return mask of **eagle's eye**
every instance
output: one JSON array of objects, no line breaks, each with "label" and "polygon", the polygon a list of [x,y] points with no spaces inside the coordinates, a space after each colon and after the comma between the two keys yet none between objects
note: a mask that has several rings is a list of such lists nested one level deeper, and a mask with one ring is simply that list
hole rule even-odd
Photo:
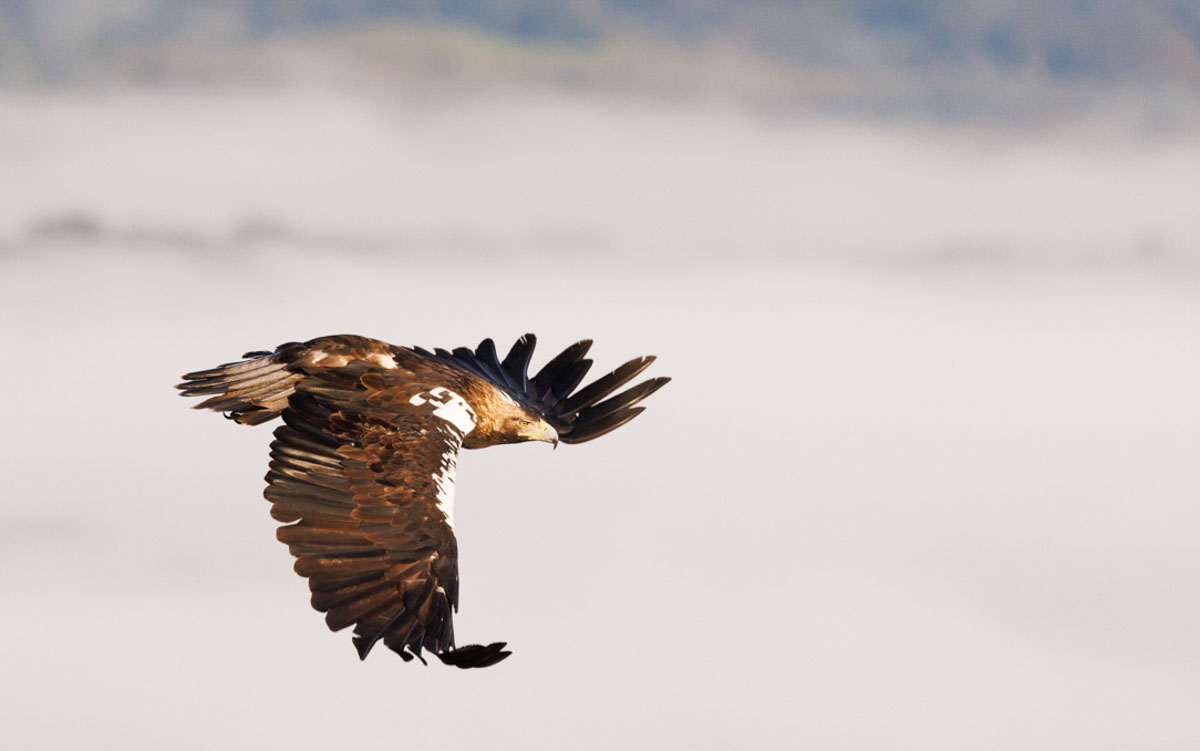
[{"label": "eagle's eye", "polygon": [[524,427],[532,424],[532,421],[527,419],[522,418],[518,418],[518,425]]}]

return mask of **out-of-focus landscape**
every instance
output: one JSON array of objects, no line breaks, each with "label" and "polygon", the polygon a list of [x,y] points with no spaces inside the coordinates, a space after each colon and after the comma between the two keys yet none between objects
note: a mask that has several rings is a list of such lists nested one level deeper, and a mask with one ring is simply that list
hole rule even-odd
[{"label": "out-of-focus landscape", "polygon": [[[0,583],[9,600],[0,634],[0,698],[11,748],[322,748],[372,743],[477,748],[1179,749],[1200,746],[1200,555],[1200,420],[1200,2],[681,2],[504,0],[500,2],[1,1],[0,6],[0,310],[8,483],[0,503]],[[514,657],[483,672],[404,664],[388,652],[359,663],[346,634],[328,634],[260,499],[270,434],[195,412],[170,388],[180,374],[286,341],[348,331],[421,346],[463,346],[493,335],[502,346],[534,330],[546,351],[592,336],[599,370],[654,352],[653,374],[675,377],[636,422],[586,447],[501,447],[460,458],[456,522],[461,554],[460,642],[509,641]]]}]

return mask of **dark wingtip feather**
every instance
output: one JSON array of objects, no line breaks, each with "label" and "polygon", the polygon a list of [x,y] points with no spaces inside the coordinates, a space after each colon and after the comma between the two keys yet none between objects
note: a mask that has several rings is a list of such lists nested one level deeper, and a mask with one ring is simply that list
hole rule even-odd
[{"label": "dark wingtip feather", "polygon": [[530,380],[536,394],[536,398],[541,399],[550,391],[551,387],[566,370],[584,358],[593,343],[589,338],[577,342],[568,347],[552,359]]},{"label": "dark wingtip feather", "polygon": [[550,360],[532,377],[528,377],[528,366],[538,338],[529,332],[519,338],[501,362],[492,339],[484,339],[475,350],[463,347],[450,351],[435,348],[434,356],[480,377],[505,390],[528,408],[539,414],[558,430],[564,443],[579,443],[603,435],[639,415],[643,408],[630,409],[671,380],[666,377],[654,378],[611,396],[657,360],[653,355],[635,358],[580,389],[593,360],[585,358],[594,341],[583,339],[571,345]]},{"label": "dark wingtip feather", "polygon": [[438,658],[445,664],[465,669],[488,667],[497,664],[511,655],[511,651],[505,650],[506,642],[497,642],[487,645],[470,645],[437,654]]},{"label": "dark wingtip feather", "polygon": [[476,355],[481,358],[485,359],[490,364],[494,364],[498,368],[500,364],[495,346],[494,340],[489,337],[482,340],[476,348]]},{"label": "dark wingtip feather", "polygon": [[485,338],[478,346],[474,354],[476,362],[486,373],[489,379],[509,389],[517,389],[517,381],[508,376],[499,359],[494,342],[491,338]]},{"label": "dark wingtip feather", "polygon": [[633,419],[645,411],[645,407],[637,406],[616,412],[602,419],[579,428],[573,429],[568,433],[561,435],[560,439],[563,443],[576,444],[596,439],[620,427]]},{"label": "dark wingtip feather", "polygon": [[656,356],[650,355],[628,361],[604,376],[588,385],[560,403],[557,411],[559,416],[565,416],[580,412],[605,398],[637,376],[656,360]]},{"label": "dark wingtip feather", "polygon": [[583,358],[566,368],[559,377],[549,384],[549,389],[556,401],[563,399],[578,387],[579,383],[585,378],[593,363],[591,359]]},{"label": "dark wingtip feather", "polygon": [[528,389],[529,381],[528,368],[531,358],[536,346],[537,338],[533,333],[526,333],[515,342],[501,364],[502,368],[511,382],[520,391],[525,393]]},{"label": "dark wingtip feather", "polygon": [[659,377],[645,381],[593,406],[579,412],[573,424],[578,429],[598,421],[621,410],[632,406],[646,398],[664,386],[671,379],[668,377]]},{"label": "dark wingtip feather", "polygon": [[365,660],[373,647],[376,640],[363,636],[354,636],[352,641],[357,651],[360,660]]}]

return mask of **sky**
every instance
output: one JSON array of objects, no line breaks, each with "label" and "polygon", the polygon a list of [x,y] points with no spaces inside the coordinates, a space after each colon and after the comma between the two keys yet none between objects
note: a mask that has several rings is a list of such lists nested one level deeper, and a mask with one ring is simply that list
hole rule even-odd
[{"label": "sky", "polygon": [[[1157,129],[1107,109],[1024,123],[762,106],[763,97],[682,96],[464,74],[452,90],[345,65],[342,53],[286,33],[252,52],[289,76],[25,83],[0,90],[0,335],[10,353],[0,386],[10,396],[0,437],[10,483],[0,502],[0,581],[11,602],[0,631],[1,698],[13,747],[224,748],[402,743],[457,748],[1180,749],[1200,743],[1195,550],[1200,223],[1193,220],[1200,142],[1186,125]],[[352,332],[406,345],[455,347],[493,336],[502,348],[532,330],[548,354],[589,336],[600,373],[642,353],[659,356],[649,374],[673,377],[632,424],[585,446],[516,445],[463,453],[455,502],[463,587],[455,632],[466,642],[508,641],[514,656],[481,672],[403,663],[385,650],[360,663],[346,633],[329,634],[281,545],[261,495],[271,427],[247,428],[190,409],[172,387],[181,374],[292,340]],[[381,31],[385,47],[412,38],[467,72],[546,60],[544,43],[401,27]],[[716,54],[693,74],[704,91],[715,69],[736,83],[750,70]],[[246,58],[230,47],[216,58],[238,68]]]}]

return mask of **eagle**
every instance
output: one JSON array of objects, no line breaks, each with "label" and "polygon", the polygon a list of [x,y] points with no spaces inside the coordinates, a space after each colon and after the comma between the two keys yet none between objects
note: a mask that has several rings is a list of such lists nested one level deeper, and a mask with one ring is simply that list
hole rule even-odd
[{"label": "eagle", "polygon": [[530,441],[576,444],[599,438],[629,422],[646,408],[636,405],[668,382],[667,376],[645,380],[614,395],[655,361],[653,356],[635,358],[580,389],[593,361],[586,358],[592,340],[583,340],[569,346],[530,377],[528,372],[537,337],[526,333],[501,360],[492,339],[484,339],[474,350],[404,347],[356,335],[333,335],[244,354],[241,360],[185,374],[177,387],[183,395],[207,397],[194,408],[221,412],[238,424],[255,425],[282,418],[274,433],[264,495],[279,526],[277,536],[295,558],[294,571],[308,580],[312,604],[334,632],[353,626],[353,642],[361,660],[380,642],[409,662],[427,652],[460,669],[492,666],[510,655],[505,642],[456,646],[452,614],[458,610],[459,581],[454,520],[455,474],[459,450]]}]

